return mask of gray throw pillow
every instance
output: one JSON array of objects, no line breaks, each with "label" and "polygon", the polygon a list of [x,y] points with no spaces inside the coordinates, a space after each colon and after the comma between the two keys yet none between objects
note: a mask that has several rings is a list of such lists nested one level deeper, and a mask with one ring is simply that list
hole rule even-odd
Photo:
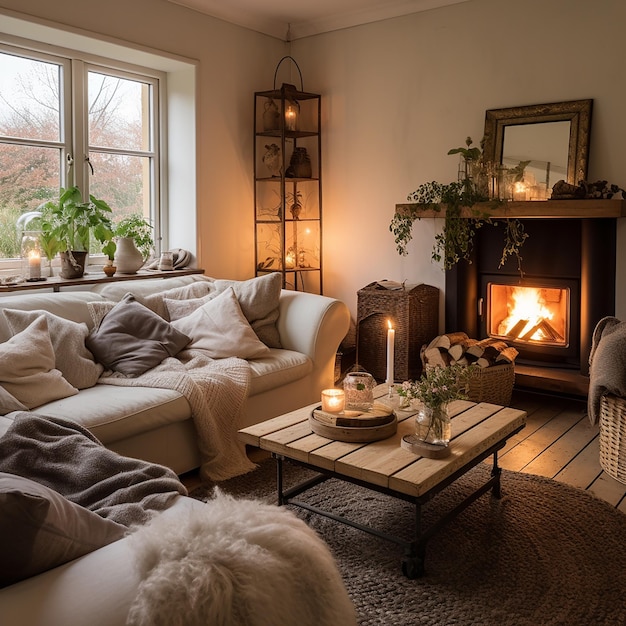
[{"label": "gray throw pillow", "polygon": [[133,295],[129,293],[108,312],[86,340],[86,345],[100,363],[109,369],[119,372],[128,376],[137,376],[158,365],[166,358],[177,354],[191,341],[188,336],[172,327],[167,321],[137,301]]},{"label": "gray throw pillow", "polygon": [[282,275],[276,271],[269,274],[244,281],[216,280],[215,285],[217,292],[225,291],[228,287],[232,287],[245,317],[261,341],[271,348],[281,348],[280,336],[276,325],[279,315],[279,302],[282,286]]},{"label": "gray throw pillow", "polygon": [[48,570],[88,553],[123,537],[126,531],[125,527],[75,504],[43,485],[13,474],[0,473],[0,564],[0,587],[6,586]]}]

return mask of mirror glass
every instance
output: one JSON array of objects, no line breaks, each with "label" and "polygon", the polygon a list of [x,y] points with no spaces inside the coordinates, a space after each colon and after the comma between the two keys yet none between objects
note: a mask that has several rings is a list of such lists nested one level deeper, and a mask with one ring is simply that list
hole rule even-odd
[{"label": "mirror glass", "polygon": [[511,169],[529,160],[524,171],[529,177],[549,192],[556,181],[563,180],[571,184],[577,184],[586,179],[592,100],[575,101],[517,107],[505,109],[486,110],[484,152],[486,159]]}]

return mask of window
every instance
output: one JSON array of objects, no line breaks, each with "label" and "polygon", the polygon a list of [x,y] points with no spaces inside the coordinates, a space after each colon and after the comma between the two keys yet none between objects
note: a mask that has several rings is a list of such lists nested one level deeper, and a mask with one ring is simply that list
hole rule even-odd
[{"label": "window", "polygon": [[[132,213],[141,213],[155,225],[155,242],[160,240],[160,191],[161,187],[159,94],[164,76],[153,70],[141,70],[113,61],[109,64],[102,60],[63,54],[56,55],[0,44],[0,258],[9,259],[19,257],[19,240],[16,223],[21,214],[35,210],[44,201],[58,197],[59,188],[77,184],[86,199],[89,193],[105,201],[112,207],[114,220]],[[100,253],[97,247],[91,252]]]}]

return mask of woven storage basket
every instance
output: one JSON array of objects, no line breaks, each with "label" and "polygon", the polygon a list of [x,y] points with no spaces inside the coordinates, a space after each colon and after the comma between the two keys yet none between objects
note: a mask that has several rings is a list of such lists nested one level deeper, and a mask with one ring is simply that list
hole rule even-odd
[{"label": "woven storage basket", "polygon": [[506,406],[510,403],[515,380],[515,370],[513,362],[484,368],[477,368],[470,379],[468,396],[471,401],[476,402],[486,402],[499,405]]},{"label": "woven storage basket", "polygon": [[386,379],[386,352],[387,320],[391,320],[395,331],[394,368],[394,377],[396,381],[403,381],[419,377],[422,367],[420,356],[420,349],[423,344],[428,343],[438,334],[439,314],[439,289],[430,285],[420,284],[408,289],[394,290],[377,288],[377,283],[372,283],[358,291],[357,318],[357,363],[381,382]]},{"label": "woven storage basket", "polygon": [[619,482],[626,484],[626,399],[610,395],[601,397],[599,425],[600,429],[599,439],[600,457],[600,465],[607,474]]}]

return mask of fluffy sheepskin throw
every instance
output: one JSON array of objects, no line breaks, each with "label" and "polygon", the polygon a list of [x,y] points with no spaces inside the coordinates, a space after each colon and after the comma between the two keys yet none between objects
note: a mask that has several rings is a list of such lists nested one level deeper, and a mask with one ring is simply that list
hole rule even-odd
[{"label": "fluffy sheepskin throw", "polygon": [[592,347],[589,360],[590,366],[590,380],[588,398],[588,415],[592,424],[598,423],[600,412],[600,402],[603,395],[611,394],[622,397],[626,397],[626,323],[614,317],[605,317],[599,321],[594,330],[592,341]]},{"label": "fluffy sheepskin throw", "polygon": [[203,507],[186,507],[176,514],[159,515],[131,536],[142,581],[126,622],[133,626],[356,626],[355,612],[329,549],[314,531],[287,509],[250,500],[237,500],[223,494],[216,488],[212,499]]}]

